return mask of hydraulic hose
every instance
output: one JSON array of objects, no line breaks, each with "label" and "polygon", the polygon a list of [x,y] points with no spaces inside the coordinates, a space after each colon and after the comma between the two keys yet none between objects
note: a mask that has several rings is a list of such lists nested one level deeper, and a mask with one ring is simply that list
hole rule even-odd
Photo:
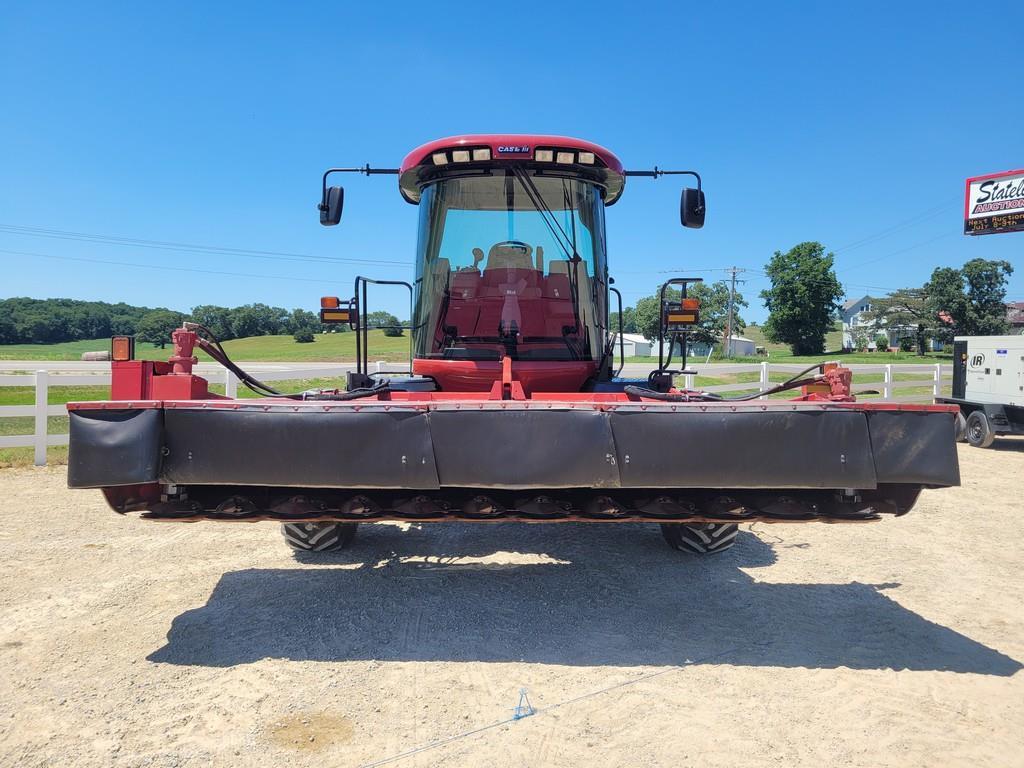
[{"label": "hydraulic hose", "polygon": [[713,393],[681,392],[659,392],[655,390],[644,387],[633,385],[626,385],[623,390],[626,394],[667,402],[689,402],[716,401],[724,399]]},{"label": "hydraulic hose", "polygon": [[392,391],[387,381],[383,379],[372,387],[336,392],[306,392],[295,394],[281,395],[285,397],[296,399],[322,401],[347,401],[376,395]]},{"label": "hydraulic hose", "polygon": [[387,381],[382,381],[369,388],[360,388],[342,392],[315,392],[283,393],[253,377],[241,368],[230,359],[219,341],[209,329],[197,323],[191,322],[184,324],[188,329],[198,331],[196,344],[213,359],[231,372],[249,389],[262,397],[276,397],[301,400],[321,400],[344,401],[378,395],[391,391]]},{"label": "hydraulic hose", "polygon": [[743,396],[725,398],[713,393],[689,392],[664,393],[643,387],[628,385],[624,388],[626,394],[667,402],[692,402],[709,401],[740,402],[753,400],[765,396],[811,384],[820,381],[819,376],[800,379],[792,378],[775,386]]}]

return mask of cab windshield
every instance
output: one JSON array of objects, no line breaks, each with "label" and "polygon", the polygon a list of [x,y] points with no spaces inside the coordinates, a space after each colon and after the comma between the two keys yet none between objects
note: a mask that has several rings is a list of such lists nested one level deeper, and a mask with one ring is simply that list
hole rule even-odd
[{"label": "cab windshield", "polygon": [[607,286],[603,208],[600,188],[579,179],[534,175],[525,170],[510,168],[479,175],[443,179],[424,188],[421,197],[414,326],[416,357],[495,361],[506,355],[518,360],[597,360],[605,351]]}]

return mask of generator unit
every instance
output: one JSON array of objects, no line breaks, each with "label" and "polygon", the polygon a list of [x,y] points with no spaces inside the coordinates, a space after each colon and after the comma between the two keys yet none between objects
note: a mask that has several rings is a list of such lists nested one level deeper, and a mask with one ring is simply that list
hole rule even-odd
[{"label": "generator unit", "polygon": [[1024,434],[1024,335],[1007,336],[957,336],[954,341],[954,361],[952,397],[935,399],[940,403],[958,405],[961,412],[958,422],[958,436],[976,447],[990,447],[996,436]]}]

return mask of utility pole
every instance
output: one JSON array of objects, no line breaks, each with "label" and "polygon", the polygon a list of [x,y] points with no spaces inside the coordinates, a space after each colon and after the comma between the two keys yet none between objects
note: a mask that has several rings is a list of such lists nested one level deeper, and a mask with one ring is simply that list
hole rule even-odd
[{"label": "utility pole", "polygon": [[734,266],[725,270],[731,274],[729,294],[728,311],[728,316],[726,330],[726,357],[731,358],[733,355],[733,343],[732,339],[733,335],[734,317],[734,302],[736,279],[737,273],[741,273],[747,271],[743,268],[739,268]]}]

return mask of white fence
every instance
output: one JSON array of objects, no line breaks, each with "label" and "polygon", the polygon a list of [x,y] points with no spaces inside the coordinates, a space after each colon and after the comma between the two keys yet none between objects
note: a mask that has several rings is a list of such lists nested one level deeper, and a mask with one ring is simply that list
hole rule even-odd
[{"label": "white fence", "polygon": [[[0,448],[34,448],[34,464],[41,466],[46,464],[48,446],[68,445],[69,434],[48,434],[48,417],[68,415],[64,404],[49,405],[49,387],[87,386],[110,386],[110,374],[66,374],[40,370],[31,374],[0,374],[0,387],[34,387],[34,405],[0,406],[0,419],[12,417],[33,417],[34,428],[31,434],[0,435]],[[854,374],[854,394],[877,390],[883,400],[895,402],[921,401],[921,396],[901,397],[893,392],[900,389],[931,386],[933,396],[940,396],[944,382],[944,369],[942,365],[886,365],[882,368],[883,382],[856,384],[858,374]],[[764,363],[747,365],[728,365],[728,373],[759,372],[759,380],[745,383],[731,383],[700,387],[707,392],[729,392],[766,389],[771,386],[770,373],[772,368],[792,374],[798,366]],[[262,381],[293,379],[297,380],[340,377],[354,366],[291,368],[258,371],[253,374]],[[223,384],[228,397],[237,397],[238,380],[230,371],[216,369],[197,372],[214,384]],[[896,372],[911,374],[922,377],[914,380],[895,381]],[[686,388],[693,388],[695,384],[693,373],[684,377]],[[707,366],[703,371],[710,376],[715,376],[715,366]],[[376,362],[376,368],[379,373],[384,370],[384,362]]]},{"label": "white fence", "polygon": [[[82,374],[68,374],[40,370],[30,374],[0,374],[0,387],[34,387],[34,405],[0,406],[0,419],[14,417],[32,417],[34,421],[33,433],[28,434],[6,435],[0,434],[0,448],[34,448],[34,464],[41,467],[46,464],[47,447],[67,445],[69,441],[69,434],[48,434],[48,418],[55,416],[68,416],[65,404],[48,405],[49,389],[53,387],[86,386],[110,386],[110,373]],[[352,370],[354,366],[286,368],[274,370],[261,370],[253,375],[262,381],[343,377],[346,371]],[[218,368],[211,370],[197,370],[197,375],[201,375],[212,384],[223,384],[227,397],[236,397],[239,383],[237,377],[229,371]],[[379,362],[375,364],[378,371],[383,370],[383,363]]]},{"label": "white fence", "polygon": [[[894,390],[931,386],[933,398],[940,396],[945,381],[951,377],[951,367],[937,363],[933,365],[899,364],[886,364],[882,366],[873,366],[853,374],[853,395],[879,392],[880,399],[892,402],[920,402],[921,395],[907,396],[894,395]],[[772,369],[792,375],[800,371],[800,366],[791,364],[780,365],[764,362],[759,364],[741,365],[722,364],[732,373],[759,371],[758,381],[743,383],[732,383],[699,387],[703,392],[733,392],[747,390],[763,390],[771,386],[770,373]],[[882,382],[870,382],[858,383],[857,378],[881,372],[883,378]],[[688,374],[683,377],[686,388],[695,388],[695,374]],[[715,365],[709,365],[702,369],[702,375],[715,377]],[[895,381],[896,373],[913,375],[920,378],[909,380]]]}]

